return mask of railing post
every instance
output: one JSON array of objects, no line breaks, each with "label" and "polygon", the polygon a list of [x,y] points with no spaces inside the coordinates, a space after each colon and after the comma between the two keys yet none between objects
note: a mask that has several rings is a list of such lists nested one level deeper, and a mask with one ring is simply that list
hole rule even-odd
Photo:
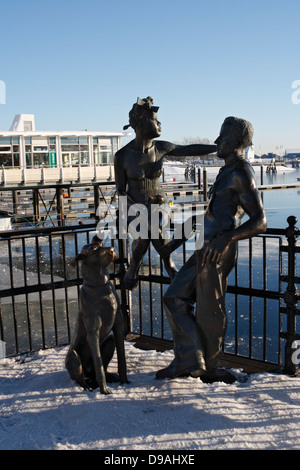
[{"label": "railing post", "polygon": [[286,235],[288,243],[288,284],[284,296],[284,300],[286,304],[287,314],[287,330],[286,334],[285,357],[284,372],[292,376],[299,375],[299,366],[298,361],[296,361],[297,344],[296,339],[300,337],[296,332],[296,325],[297,305],[300,299],[300,296],[295,283],[296,269],[296,258],[295,247],[297,239],[300,233],[299,229],[295,226],[297,222],[297,218],[293,216],[289,216],[287,219],[289,226],[286,230]]}]

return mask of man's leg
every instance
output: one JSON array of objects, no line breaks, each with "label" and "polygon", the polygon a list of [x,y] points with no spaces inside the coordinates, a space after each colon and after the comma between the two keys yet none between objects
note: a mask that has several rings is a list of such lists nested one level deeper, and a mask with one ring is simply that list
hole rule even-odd
[{"label": "man's leg", "polygon": [[227,324],[227,317],[225,307],[225,297],[227,286],[227,278],[235,263],[236,257],[236,247],[233,243],[224,257],[223,257],[220,265],[211,264],[204,267],[198,265],[197,274],[197,300],[196,315],[198,327],[203,343],[205,350],[205,361],[207,370],[202,379],[217,379],[217,369],[220,355],[225,336]]},{"label": "man's leg", "polygon": [[175,277],[164,296],[164,303],[167,317],[173,334],[175,358],[168,367],[157,372],[156,377],[160,379],[177,377],[183,375],[187,375],[200,376],[205,369],[205,365],[203,355],[203,348],[198,333],[196,320],[194,312],[194,307],[196,296],[196,275],[197,269],[195,253],[180,270]]}]

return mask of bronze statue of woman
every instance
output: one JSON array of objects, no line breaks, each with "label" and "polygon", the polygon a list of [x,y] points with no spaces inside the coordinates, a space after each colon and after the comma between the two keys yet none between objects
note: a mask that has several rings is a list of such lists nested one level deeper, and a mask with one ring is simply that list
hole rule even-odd
[{"label": "bronze statue of woman", "polygon": [[[135,132],[135,138],[117,152],[114,161],[116,186],[119,196],[127,196],[128,207],[137,203],[145,205],[149,210],[152,203],[163,203],[168,200],[160,183],[160,177],[163,171],[163,160],[166,155],[184,157],[205,155],[216,151],[216,146],[200,144],[186,145],[179,145],[160,140],[153,140],[161,135],[161,124],[158,120],[157,115],[158,107],[153,105],[153,100],[150,96],[144,99],[138,98],[129,113],[129,124],[124,126],[124,130],[131,126]],[[124,278],[126,289],[133,289],[137,284],[138,271],[142,263],[143,257],[147,251],[150,241],[158,252],[169,240],[165,238],[151,239],[150,231],[147,239],[138,238],[133,240],[131,262]],[[170,254],[162,257],[165,269],[172,280],[176,274],[177,270]]]}]

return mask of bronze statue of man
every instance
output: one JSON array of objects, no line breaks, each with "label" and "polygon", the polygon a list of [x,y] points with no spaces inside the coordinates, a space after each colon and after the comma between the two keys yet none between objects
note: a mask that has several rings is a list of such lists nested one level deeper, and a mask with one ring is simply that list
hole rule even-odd
[{"label": "bronze statue of man", "polygon": [[[116,186],[119,195],[127,197],[128,208],[134,204],[142,204],[147,206],[150,215],[151,204],[156,203],[162,204],[167,202],[166,196],[160,184],[160,179],[163,169],[163,160],[166,155],[175,156],[198,156],[208,154],[216,151],[216,146],[199,144],[187,145],[177,145],[167,141],[155,140],[161,133],[161,125],[157,117],[158,106],[153,106],[153,100],[150,96],[144,99],[138,98],[129,113],[129,125],[124,126],[124,130],[131,126],[136,134],[135,139],[116,152],[114,162]],[[151,241],[158,252],[169,240],[160,236],[156,239],[151,238],[151,226],[149,229],[147,239],[139,237],[133,241],[131,263],[125,274],[124,282],[127,289],[133,289],[137,284],[138,272],[145,254]],[[162,257],[166,271],[172,280],[177,272],[178,272],[169,252],[168,253]]]},{"label": "bronze statue of man", "polygon": [[[167,317],[172,330],[174,343],[174,359],[169,366],[157,372],[156,378],[160,379],[191,375],[209,383],[221,380],[231,384],[235,378],[226,370],[218,369],[218,362],[226,330],[225,296],[227,285],[227,278],[236,261],[238,240],[246,239],[266,231],[267,223],[265,213],[259,193],[256,186],[254,172],[250,164],[246,161],[244,150],[250,145],[253,135],[252,125],[247,121],[233,117],[227,117],[222,125],[219,137],[215,141],[218,157],[224,159],[225,163],[221,169],[212,188],[209,203],[204,218],[204,243],[202,248],[194,253],[180,270],[164,295],[164,301]],[[172,240],[163,250],[165,256],[178,246],[178,240]],[[241,224],[244,213],[248,214],[248,219]],[[196,314],[193,312],[196,301]]]}]

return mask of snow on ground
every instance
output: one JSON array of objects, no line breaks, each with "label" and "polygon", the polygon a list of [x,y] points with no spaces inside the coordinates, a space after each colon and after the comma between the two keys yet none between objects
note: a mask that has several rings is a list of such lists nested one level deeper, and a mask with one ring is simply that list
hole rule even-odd
[{"label": "snow on ground", "polygon": [[[155,380],[155,372],[169,363],[173,356],[172,352],[143,351],[135,348],[132,343],[125,342],[130,385],[111,384],[112,395],[101,395],[98,390],[86,392],[71,380],[64,366],[64,359],[67,351],[66,347],[43,351],[21,358],[6,358],[0,362],[0,450],[33,450],[37,449],[60,450],[159,450],[172,449],[176,450],[269,449],[300,449],[300,379],[278,374],[261,373],[249,376],[246,381],[227,385],[223,383],[205,384],[198,379],[184,378],[169,380]],[[116,356],[111,363],[110,371],[116,371]],[[234,371],[239,377],[246,378],[242,371]]]}]

